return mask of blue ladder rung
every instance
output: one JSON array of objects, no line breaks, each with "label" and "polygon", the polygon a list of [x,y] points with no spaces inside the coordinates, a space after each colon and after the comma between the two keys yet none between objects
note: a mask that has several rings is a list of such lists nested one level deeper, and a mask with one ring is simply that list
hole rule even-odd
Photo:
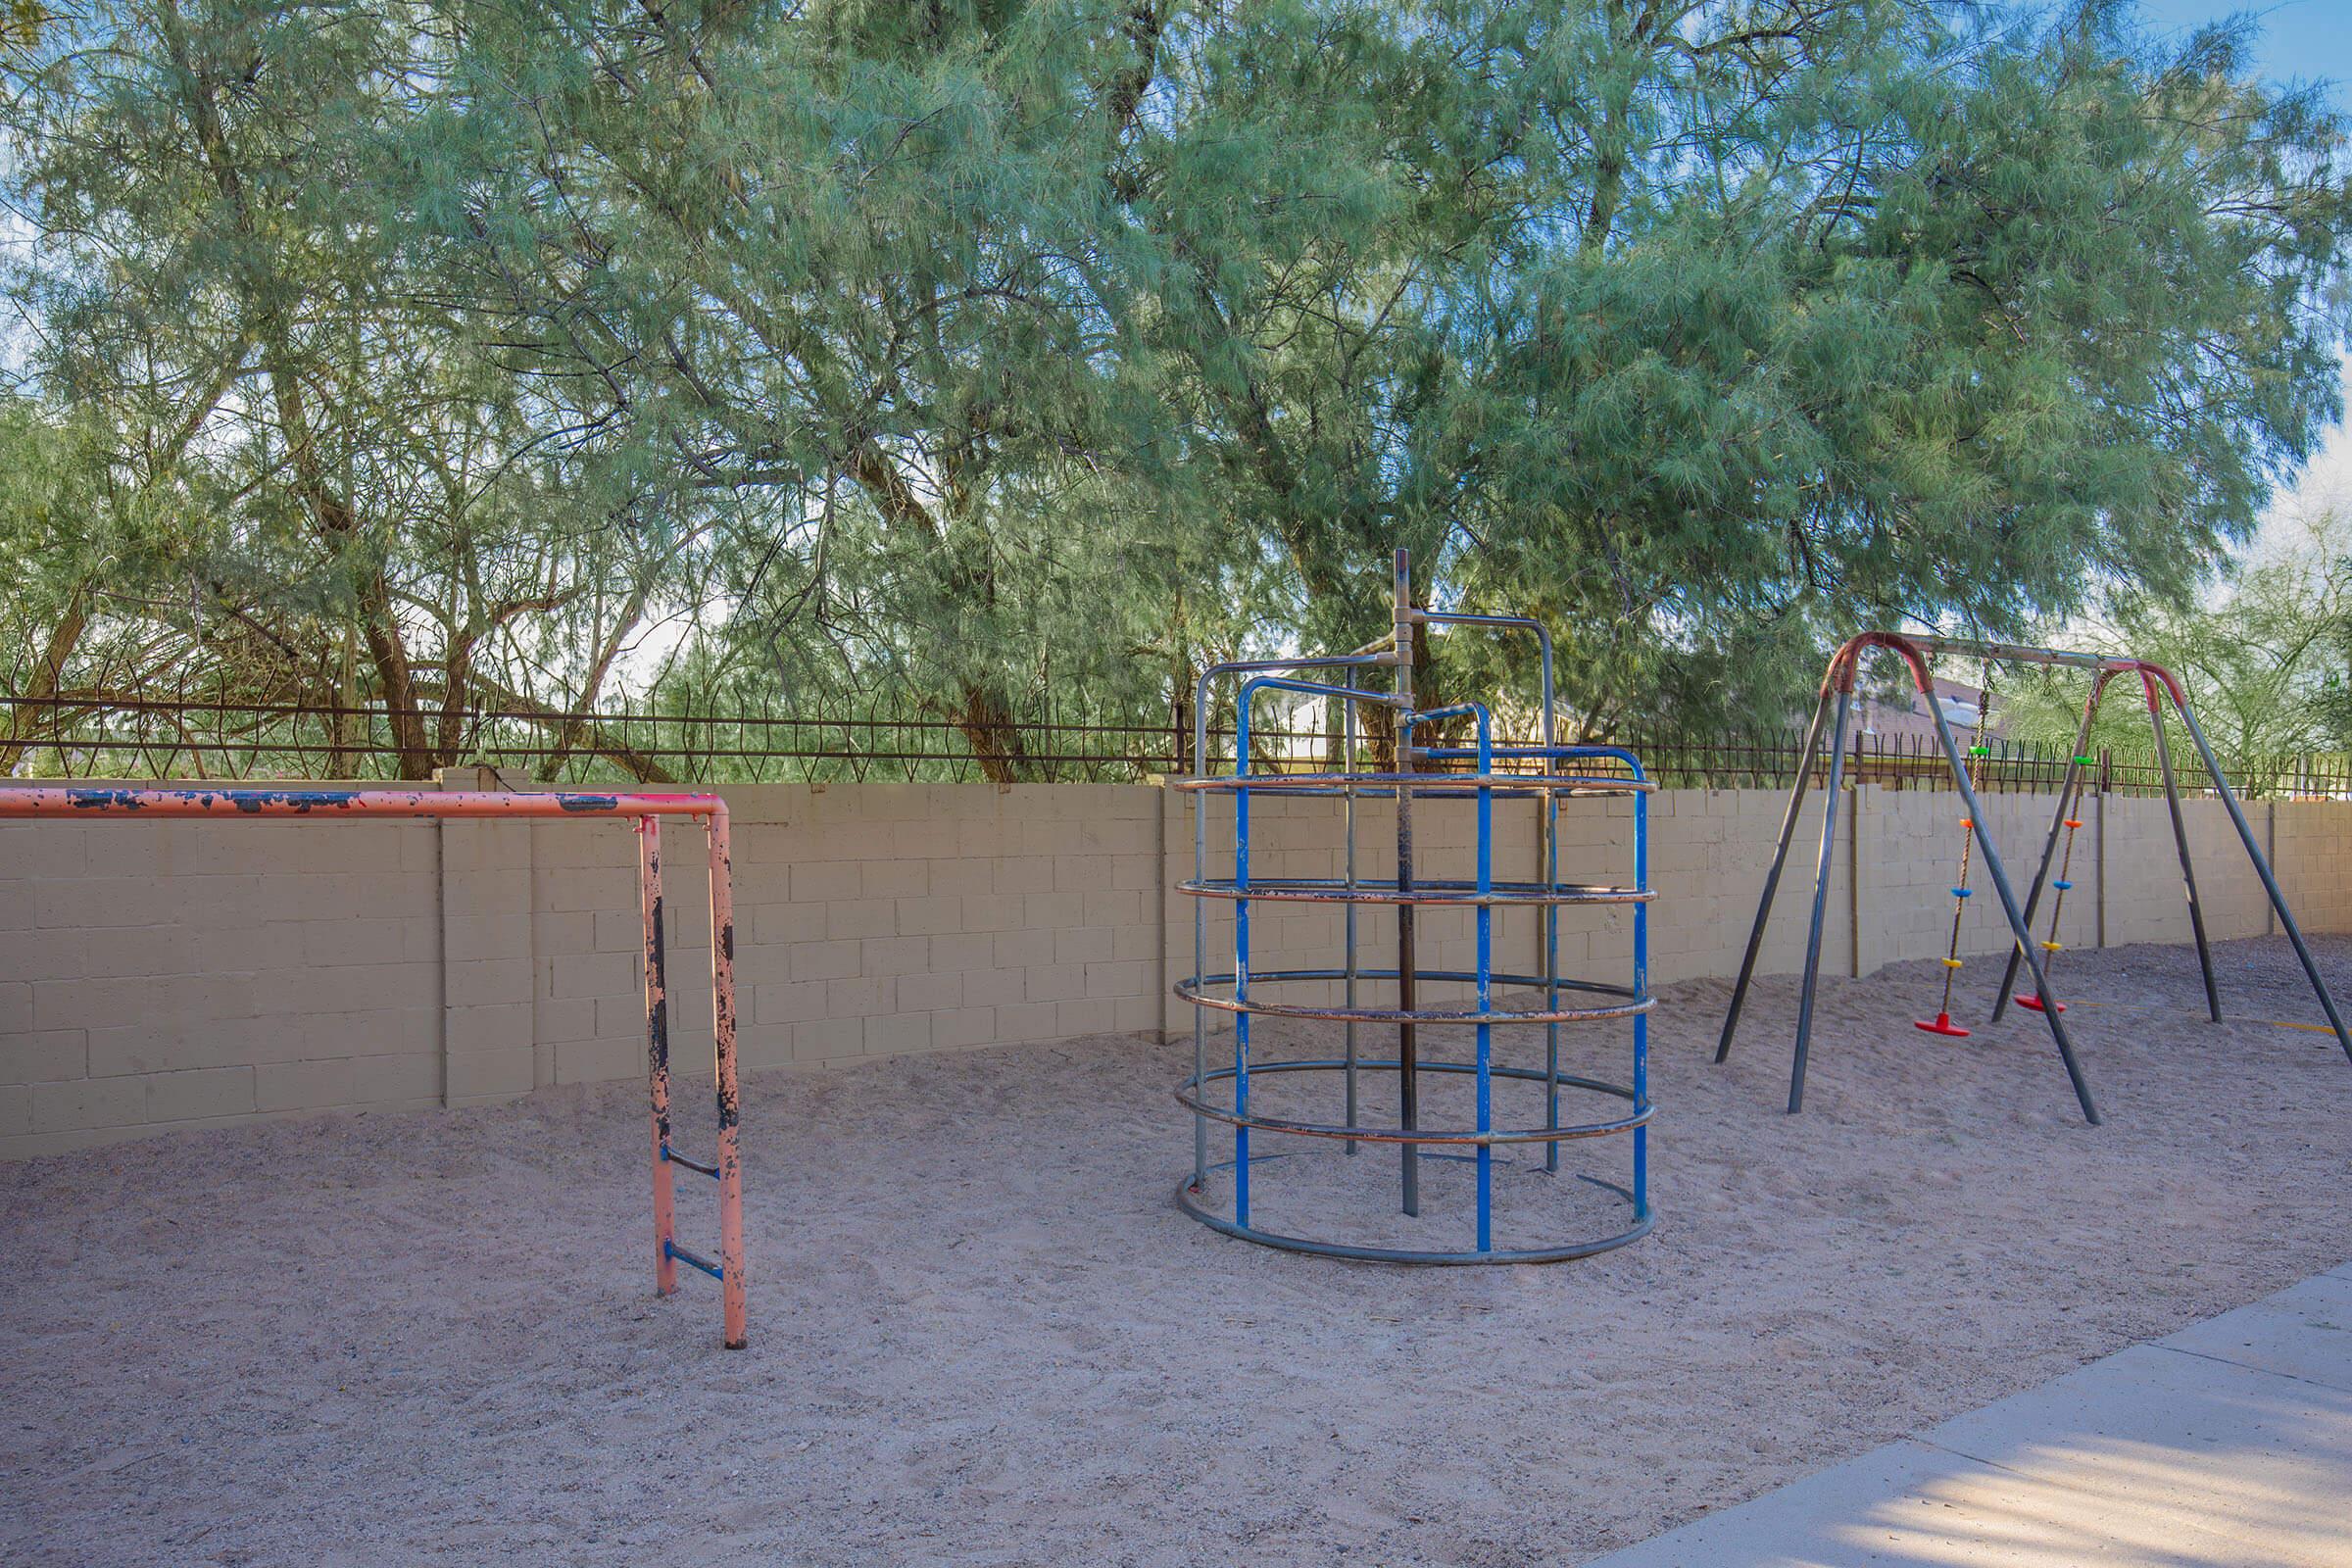
[{"label": "blue ladder rung", "polygon": [[722,1267],[710,1261],[669,1240],[664,1240],[663,1249],[665,1256],[679,1260],[714,1279],[724,1280],[724,1273]]}]

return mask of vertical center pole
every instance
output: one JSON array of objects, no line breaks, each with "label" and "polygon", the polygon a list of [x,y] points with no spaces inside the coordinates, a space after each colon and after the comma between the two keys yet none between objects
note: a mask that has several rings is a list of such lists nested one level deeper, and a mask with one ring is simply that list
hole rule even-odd
[{"label": "vertical center pole", "polygon": [[[1357,887],[1356,790],[1351,778],[1356,770],[1357,732],[1354,702],[1341,699],[1344,755],[1341,771],[1350,780],[1344,786],[1345,880],[1350,892]],[[1359,1106],[1357,1023],[1351,1017],[1345,1025],[1345,1125],[1352,1128],[1358,1124]],[[1357,1004],[1358,956],[1357,906],[1351,899],[1344,906],[1345,977],[1345,1005],[1352,1011]],[[1350,1138],[1344,1143],[1347,1155],[1355,1156],[1361,1145]]]},{"label": "vertical center pole", "polygon": [[[1549,900],[1559,884],[1558,829],[1558,793],[1546,787],[1541,796],[1542,828],[1540,854],[1546,898],[1541,912],[1544,974],[1546,1011],[1557,1013],[1560,1003],[1557,905]],[[1543,772],[1559,772],[1556,743],[1554,673],[1552,650],[1548,633],[1539,628],[1541,659],[1542,743],[1545,752]],[[1546,1129],[1559,1127],[1559,1024],[1555,1019],[1545,1025]],[[1559,1144],[1555,1141],[1546,1145],[1545,1170],[1555,1174],[1559,1167]]]},{"label": "vertical center pole", "polygon": [[739,1130],[740,1121],[734,974],[735,928],[732,908],[730,822],[724,804],[716,804],[706,819],[709,855],[715,1095],[718,1123],[716,1165],[719,1188],[723,1345],[730,1349],[743,1348],[748,1344]]},{"label": "vertical center pole", "polygon": [[[1415,626],[1410,596],[1408,552],[1399,548],[1394,558],[1393,610],[1398,706],[1395,720],[1396,788],[1396,887],[1405,898],[1397,906],[1397,1006],[1407,1017],[1398,1023],[1399,1124],[1408,1132],[1418,1126],[1416,1027],[1408,1015],[1416,1008],[1415,906],[1409,899],[1413,889],[1412,794],[1408,775],[1416,771],[1408,720],[1415,707]],[[1406,1215],[1419,1215],[1418,1150],[1414,1144],[1403,1143],[1401,1149],[1401,1207]]]},{"label": "vertical center pole", "polygon": [[674,1235],[674,1183],[670,1160],[669,1053],[660,816],[648,813],[634,819],[638,839],[653,1167],[653,1209],[658,1294],[666,1297],[677,1291],[677,1269],[671,1247]]}]

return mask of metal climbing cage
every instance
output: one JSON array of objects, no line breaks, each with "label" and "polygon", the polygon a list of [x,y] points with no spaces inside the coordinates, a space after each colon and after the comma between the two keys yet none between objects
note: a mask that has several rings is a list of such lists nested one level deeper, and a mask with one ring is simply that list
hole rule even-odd
[{"label": "metal climbing cage", "polygon": [[[1199,758],[1213,684],[1237,677],[1235,770],[1187,778],[1196,831],[1193,875],[1178,888],[1195,901],[1195,968],[1175,991],[1195,1007],[1194,1071],[1176,1089],[1195,1123],[1194,1169],[1176,1193],[1182,1210],[1219,1232],[1277,1248],[1340,1257],[1430,1264],[1548,1262],[1589,1255],[1636,1241],[1651,1229],[1647,1162],[1648,904],[1648,780],[1635,753],[1616,747],[1556,744],[1551,639],[1527,617],[1447,612],[1414,606],[1402,551],[1395,559],[1393,631],[1352,655],[1217,664],[1201,675],[1195,707]],[[1540,741],[1497,746],[1492,708],[1480,702],[1422,709],[1415,702],[1415,644],[1433,627],[1481,627],[1533,634],[1541,647]],[[1319,1160],[1341,1179],[1332,1200],[1362,1198],[1363,1151],[1397,1149],[1395,1190],[1403,1235],[1341,1236],[1327,1224],[1282,1229],[1253,1211],[1252,1170],[1271,1161]],[[1577,1191],[1618,1211],[1586,1237],[1496,1240],[1497,1166],[1528,1183],[1562,1175],[1562,1145],[1620,1138],[1627,1156],[1623,1181],[1584,1175]],[[1342,766],[1307,773],[1257,764],[1250,744],[1251,706],[1267,692],[1336,703],[1342,719]],[[1560,803],[1581,798],[1624,802],[1632,840],[1629,881],[1563,880]],[[1294,875],[1252,831],[1277,803],[1328,807],[1344,830],[1340,875]],[[1608,928],[1631,938],[1624,981],[1561,974],[1561,911],[1599,908]],[[1631,1058],[1620,1077],[1563,1067],[1563,1025],[1624,1023]],[[1340,953],[1294,964],[1259,934],[1267,913],[1320,910]],[[1526,874],[1497,876],[1496,803],[1533,802],[1537,829]],[[1467,864],[1437,874],[1415,819],[1465,807],[1471,814]],[[1451,1218],[1424,1214],[1425,1167],[1466,1174],[1467,1208],[1454,1244],[1430,1245]],[[1497,915],[1523,909],[1536,954],[1526,966],[1497,966]],[[1393,817],[1395,858],[1368,868],[1358,826],[1370,811]],[[1384,770],[1358,770],[1363,714],[1379,713],[1395,762]],[[1231,868],[1210,874],[1208,803],[1231,803]],[[1209,969],[1209,910],[1230,907],[1232,966]],[[1394,918],[1394,961],[1363,962],[1364,924]],[[1210,1015],[1232,1017],[1231,1062],[1209,1064]],[[1513,1119],[1497,1111],[1496,1089],[1541,1102],[1541,1112]],[[1415,744],[1415,733],[1467,726],[1471,744]],[[1231,1158],[1211,1158],[1211,1125],[1231,1129]],[[1569,1098],[1597,1107],[1592,1116],[1562,1114]],[[1257,1058],[1263,1046],[1326,1048]],[[1366,1038],[1394,1052],[1367,1056]],[[1311,1097],[1330,1111],[1293,1104]]]}]

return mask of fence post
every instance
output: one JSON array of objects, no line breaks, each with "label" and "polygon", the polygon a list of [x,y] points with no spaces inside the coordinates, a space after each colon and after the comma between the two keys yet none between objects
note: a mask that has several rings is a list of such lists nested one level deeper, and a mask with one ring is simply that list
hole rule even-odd
[{"label": "fence post", "polygon": [[2109,748],[2101,747],[2098,754],[2096,806],[2094,842],[2097,894],[2095,904],[2095,945],[2102,950],[2108,947],[2109,872],[2108,842],[2109,801],[2112,784],[2112,754]]},{"label": "fence post", "polygon": [[1867,867],[1869,862],[1863,824],[1871,798],[1864,764],[1865,736],[1858,728],[1853,740],[1854,754],[1850,762],[1851,799],[1848,816],[1849,916],[1851,921],[1850,973],[1857,979],[1872,971],[1864,951]]},{"label": "fence post", "polygon": [[[2265,858],[2272,867],[2278,866],[2277,840],[2277,822],[2278,801],[2275,794],[2266,804],[2265,846]],[[2276,907],[2265,900],[2265,935],[2276,935],[2278,931]]]}]

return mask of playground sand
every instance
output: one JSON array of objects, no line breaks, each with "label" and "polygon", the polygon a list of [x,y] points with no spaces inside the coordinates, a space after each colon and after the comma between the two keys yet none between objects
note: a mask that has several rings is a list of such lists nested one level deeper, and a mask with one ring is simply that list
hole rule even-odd
[{"label": "playground sand", "polygon": [[[1541,1268],[1405,1270],[1283,1254],[1212,1235],[1171,1206],[1192,1144],[1169,1091],[1191,1049],[1117,1037],[751,1077],[744,1097],[753,1348],[721,1352],[715,1288],[692,1275],[672,1301],[649,1297],[642,1090],[603,1084],[453,1114],[347,1115],[181,1135],[0,1168],[0,1561],[84,1568],[204,1564],[1553,1563],[1581,1561],[2338,1263],[2352,1250],[2342,1177],[2352,1158],[2352,1072],[2328,1035],[2250,1022],[2205,1023],[2187,950],[2131,949],[2067,956],[2073,1023],[2109,1124],[2082,1126],[2039,1019],[2025,1013],[1953,1044],[1912,1030],[1936,982],[1932,964],[1825,982],[1805,1114],[1783,1116],[1794,984],[1762,984],[1730,1065],[1709,1064],[1726,985],[1674,987],[1654,1017],[1654,1235],[1603,1257]],[[1509,1166],[1498,1180],[1507,1224],[1589,1233],[1621,1216],[1595,1140],[1563,1180]],[[1265,1203],[1304,1225],[1320,1200],[1385,1205],[1396,1155],[1375,1149],[1349,1165],[1268,1164]],[[2317,1016],[2283,942],[2220,948],[2226,1004],[2251,1018]],[[1621,1072],[1622,1035],[1573,1031],[1572,1065]],[[682,1175],[682,1235],[709,1240],[708,1187]],[[2352,994],[2352,941],[2319,944],[2338,994]],[[1460,1196],[1459,1165],[1433,1181],[1432,1201]]]}]

